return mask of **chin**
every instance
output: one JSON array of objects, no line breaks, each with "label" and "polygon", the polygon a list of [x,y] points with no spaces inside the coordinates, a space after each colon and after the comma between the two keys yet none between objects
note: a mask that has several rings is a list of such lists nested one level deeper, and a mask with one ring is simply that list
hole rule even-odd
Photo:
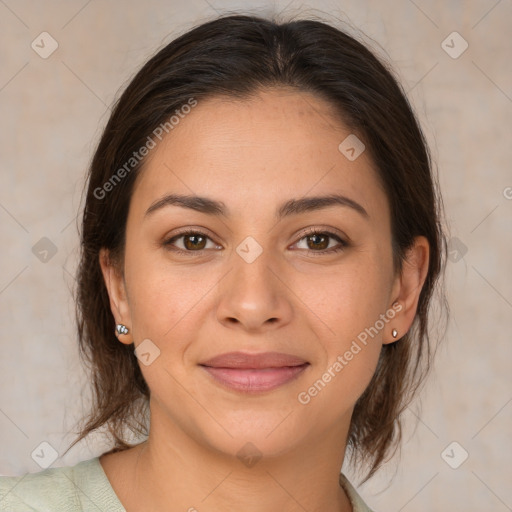
[{"label": "chin", "polygon": [[[289,415],[289,411],[284,413],[280,410],[274,411],[254,412],[232,411],[231,417],[213,416],[220,422],[220,427],[215,421],[203,426],[203,441],[218,452],[242,459],[247,459],[267,457],[277,457],[300,447],[301,441],[305,441],[307,426],[303,422],[299,429],[293,413]],[[245,465],[249,466],[249,462]]]}]

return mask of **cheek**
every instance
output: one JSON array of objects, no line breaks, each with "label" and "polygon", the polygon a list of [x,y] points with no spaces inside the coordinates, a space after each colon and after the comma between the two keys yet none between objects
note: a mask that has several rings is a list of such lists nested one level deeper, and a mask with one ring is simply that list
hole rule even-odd
[{"label": "cheek", "polygon": [[[130,297],[130,306],[134,340],[136,346],[146,343],[144,350],[151,354],[149,364],[144,364],[144,359],[140,358],[139,366],[153,396],[159,403],[180,402],[187,400],[187,394],[179,383],[184,382],[187,377],[184,362],[185,352],[194,339],[195,316],[201,304],[199,292],[194,293],[195,288],[179,270],[170,271],[169,266],[163,268],[161,264],[140,258],[131,266]],[[151,340],[151,345],[146,340]]]},{"label": "cheek", "polygon": [[140,341],[145,338],[153,339],[160,347],[161,340],[167,337],[172,331],[173,327],[184,314],[183,310],[188,303],[187,292],[190,288],[185,287],[182,279],[176,271],[171,274],[168,266],[163,266],[154,255],[142,251],[135,251],[126,257],[126,276],[128,287],[131,317],[133,325],[133,331],[136,341]]},{"label": "cheek", "polygon": [[207,292],[215,287],[218,277],[214,272],[172,264],[156,251],[152,254],[144,254],[142,251],[133,255],[130,262],[129,289],[131,318],[133,325],[133,333],[136,344],[147,338],[154,342],[161,351],[161,361],[166,365],[176,365],[177,360],[181,364],[185,351],[194,341],[199,331],[200,319],[204,317],[212,306],[210,301],[211,295]]},{"label": "cheek", "polygon": [[362,265],[354,259],[354,263],[341,268],[327,279],[320,279],[318,288],[312,288],[306,279],[302,282],[302,293],[309,301],[304,301],[315,314],[315,322],[321,330],[321,337],[325,355],[322,366],[330,374],[317,375],[323,380],[335,383],[334,388],[340,385],[342,389],[346,386],[352,390],[351,395],[362,393],[371,379],[376,367],[381,349],[384,329],[392,319],[385,317],[387,304],[388,278],[380,266],[366,262]]},{"label": "cheek", "polygon": [[293,286],[294,290],[311,312],[316,315],[317,321],[325,325],[334,344],[345,341],[356,336],[366,328],[373,326],[381,314],[385,312],[389,288],[389,278],[382,268],[366,257],[362,258],[358,256],[349,259],[342,265],[331,269],[330,273],[313,273],[303,274],[295,278]]},{"label": "cheek", "polygon": [[369,384],[375,372],[382,346],[382,330],[377,329],[382,325],[376,325],[384,311],[381,307],[384,303],[383,297],[379,296],[379,288],[367,285],[377,284],[375,280],[376,274],[366,272],[363,279],[355,273],[349,273],[340,283],[333,278],[324,290],[323,296],[317,303],[321,323],[328,325],[330,329],[324,329],[321,338],[325,354],[310,380],[300,392],[304,393],[298,397],[300,404],[311,404],[311,413],[324,415],[332,421],[336,421],[343,415],[350,411]]}]

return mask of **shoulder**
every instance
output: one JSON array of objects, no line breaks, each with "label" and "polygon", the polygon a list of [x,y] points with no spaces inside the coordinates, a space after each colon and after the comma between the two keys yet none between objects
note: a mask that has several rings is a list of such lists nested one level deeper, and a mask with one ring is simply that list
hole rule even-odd
[{"label": "shoulder", "polygon": [[0,477],[0,511],[19,512],[30,512],[46,510],[62,510],[67,512],[107,510],[115,512],[125,512],[114,493],[97,457],[69,467],[51,468],[35,473],[29,473],[16,477]]},{"label": "shoulder", "polygon": [[353,512],[373,512],[364,502],[363,500],[356,490],[344,474],[340,472],[340,484],[345,491],[351,503],[353,508]]},{"label": "shoulder", "polygon": [[73,468],[67,467],[51,468],[35,473],[29,473],[16,477],[0,477],[0,510],[20,512],[48,509],[75,511],[80,509],[80,499],[78,495],[78,490],[74,487]]}]

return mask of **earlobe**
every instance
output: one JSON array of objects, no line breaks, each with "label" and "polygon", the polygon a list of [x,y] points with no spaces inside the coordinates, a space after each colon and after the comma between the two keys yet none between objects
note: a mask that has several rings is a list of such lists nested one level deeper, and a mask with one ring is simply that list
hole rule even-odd
[{"label": "earlobe", "polygon": [[398,310],[396,304],[400,304],[400,308],[389,327],[391,335],[385,336],[384,344],[388,344],[397,341],[407,333],[413,323],[416,313],[420,295],[428,272],[429,260],[429,244],[427,239],[423,236],[417,236],[411,248],[407,251],[405,260],[403,262],[401,275],[397,278],[396,285],[393,290],[393,309]]},{"label": "earlobe", "polygon": [[393,314],[393,319],[397,318],[396,320],[391,320],[389,323],[390,327],[387,329],[391,329],[391,338],[386,334],[384,335],[384,339],[381,344],[390,344],[394,342],[399,340],[406,332],[402,333],[395,327],[400,321],[397,317],[398,313],[402,311],[403,307],[398,301],[394,301],[391,308],[386,313],[386,317],[392,310]]},{"label": "earlobe", "polygon": [[[122,343],[129,344],[133,342],[130,333],[131,320],[125,285],[122,273],[117,267],[110,257],[108,250],[102,247],[99,254],[99,261],[105,284],[109,296],[110,306],[116,325],[115,334]],[[123,325],[127,329],[118,329],[117,325]]]}]

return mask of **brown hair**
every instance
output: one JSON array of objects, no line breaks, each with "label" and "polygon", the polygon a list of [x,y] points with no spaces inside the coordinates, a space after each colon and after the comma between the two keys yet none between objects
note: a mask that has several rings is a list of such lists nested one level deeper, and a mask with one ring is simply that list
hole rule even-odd
[{"label": "brown hair", "polygon": [[[81,252],[77,278],[76,315],[81,358],[89,365],[94,389],[93,404],[78,437],[70,447],[97,429],[106,427],[117,451],[131,447],[124,435],[125,431],[146,435],[149,391],[132,346],[120,343],[114,334],[115,324],[99,263],[99,249],[107,248],[112,259],[122,269],[127,215],[134,182],[143,165],[143,159],[114,183],[112,177],[146,142],[155,129],[189,101],[224,95],[243,99],[266,87],[283,86],[313,93],[327,101],[345,124],[364,141],[384,186],[390,204],[394,269],[399,273],[406,252],[417,235],[425,235],[430,245],[429,269],[419,299],[415,320],[410,330],[397,342],[383,345],[376,371],[368,387],[356,403],[351,422],[347,445],[352,463],[360,462],[369,467],[366,481],[399,445],[402,433],[401,414],[411,402],[428,372],[434,352],[428,325],[431,299],[446,260],[446,238],[441,225],[442,200],[432,171],[429,153],[424,137],[404,92],[390,70],[364,45],[343,31],[320,21],[300,20],[280,23],[255,16],[229,15],[201,24],[163,47],[137,73],[116,103],[90,165],[81,234]],[[440,293],[443,307],[448,311],[444,293]]]}]

